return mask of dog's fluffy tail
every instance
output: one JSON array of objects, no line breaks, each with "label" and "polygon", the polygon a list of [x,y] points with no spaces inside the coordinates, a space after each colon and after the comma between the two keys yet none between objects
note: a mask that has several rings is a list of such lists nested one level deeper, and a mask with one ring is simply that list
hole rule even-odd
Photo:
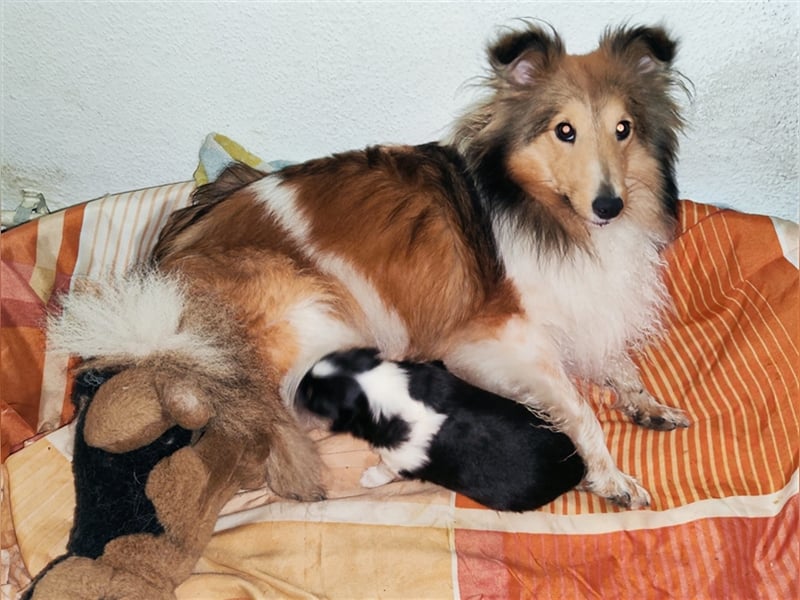
[{"label": "dog's fluffy tail", "polygon": [[205,365],[207,369],[227,372],[231,366],[231,358],[220,333],[199,315],[189,314],[198,312],[198,302],[190,302],[186,287],[178,277],[152,270],[132,272],[124,276],[98,282],[78,281],[73,292],[60,298],[61,312],[48,319],[48,347],[52,351],[78,356],[85,360],[96,360],[115,363],[121,366],[135,364],[154,355],[180,356]]},{"label": "dog's fluffy tail", "polygon": [[246,334],[224,304],[211,294],[191,290],[178,276],[153,270],[143,270],[97,282],[78,282],[72,292],[61,299],[61,313],[49,318],[48,343],[51,351],[79,357],[81,361],[77,371],[92,369],[120,371],[134,369],[161,391],[163,402],[173,402],[163,407],[181,423],[193,421],[186,413],[213,415],[219,426],[243,439],[252,439],[269,431],[272,404],[280,403],[277,393],[263,372],[263,367]]}]

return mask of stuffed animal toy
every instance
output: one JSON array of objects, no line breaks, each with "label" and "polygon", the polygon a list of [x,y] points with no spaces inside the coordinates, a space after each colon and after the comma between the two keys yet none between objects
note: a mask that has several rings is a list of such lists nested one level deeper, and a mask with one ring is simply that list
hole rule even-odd
[{"label": "stuffed animal toy", "polygon": [[[102,599],[151,600],[174,598],[174,590],[189,574],[210,538],[219,510],[240,489],[267,485],[279,496],[308,501],[322,499],[321,462],[310,439],[300,430],[263,373],[262,364],[236,320],[212,294],[187,294],[178,279],[147,271],[75,292],[64,299],[62,314],[53,320],[47,336],[55,348],[84,357],[77,374],[74,395],[77,417],[73,467],[76,489],[75,519],[65,555],[56,559],[36,578],[24,597],[33,600],[98,600]],[[153,323],[128,319],[133,314],[153,314]]]}]

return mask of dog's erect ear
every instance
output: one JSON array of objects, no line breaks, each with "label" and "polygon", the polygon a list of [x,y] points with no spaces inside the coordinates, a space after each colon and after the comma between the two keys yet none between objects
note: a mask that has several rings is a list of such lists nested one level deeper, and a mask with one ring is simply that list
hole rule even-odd
[{"label": "dog's erect ear", "polygon": [[489,62],[495,74],[515,87],[528,87],[536,83],[537,77],[549,69],[564,53],[564,47],[560,38],[555,31],[548,32],[538,27],[532,25],[527,30],[508,33],[502,36],[493,44],[488,49]]},{"label": "dog's erect ear", "polygon": [[675,58],[678,44],[676,40],[672,39],[662,27],[640,27],[622,27],[615,30],[608,30],[601,41],[601,47],[606,47],[614,55],[619,57],[633,65],[641,73],[646,73],[670,65]]}]

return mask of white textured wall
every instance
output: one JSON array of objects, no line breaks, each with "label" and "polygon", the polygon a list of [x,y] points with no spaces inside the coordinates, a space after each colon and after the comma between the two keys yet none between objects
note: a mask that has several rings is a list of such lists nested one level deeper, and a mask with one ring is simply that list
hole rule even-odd
[{"label": "white textured wall", "polygon": [[605,26],[626,21],[634,24],[665,23],[682,41],[677,67],[695,83],[696,98],[687,112],[691,125],[682,143],[679,180],[681,196],[794,219],[798,219],[798,33],[800,13],[797,2],[739,3],[263,3],[17,2],[2,0],[2,208],[15,208],[23,186],[44,190],[53,208],[102,195],[191,178],[204,134],[214,130],[229,135],[266,159],[301,159],[380,142],[423,142],[442,136],[452,119],[474,96],[465,81],[483,72],[483,47],[500,26],[512,24],[515,17],[540,17],[556,26],[572,52],[591,51]]}]

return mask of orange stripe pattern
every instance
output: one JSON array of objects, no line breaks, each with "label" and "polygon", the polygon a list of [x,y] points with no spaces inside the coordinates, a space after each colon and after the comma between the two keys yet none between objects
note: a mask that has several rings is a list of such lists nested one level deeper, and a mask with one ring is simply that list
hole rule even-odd
[{"label": "orange stripe pattern", "polygon": [[[193,183],[180,183],[116,195],[77,205],[19,226],[0,235],[0,363],[0,399],[2,460],[24,443],[69,421],[72,417],[69,385],[64,375],[65,362],[45,366],[45,340],[43,326],[46,313],[53,309],[57,295],[68,290],[74,277],[98,277],[105,273],[122,271],[146,257],[167,217],[173,210],[188,204]],[[43,242],[59,235],[61,240],[55,249]],[[51,414],[56,415],[55,423],[44,417]],[[53,394],[53,389],[61,389],[63,393]]]}]

